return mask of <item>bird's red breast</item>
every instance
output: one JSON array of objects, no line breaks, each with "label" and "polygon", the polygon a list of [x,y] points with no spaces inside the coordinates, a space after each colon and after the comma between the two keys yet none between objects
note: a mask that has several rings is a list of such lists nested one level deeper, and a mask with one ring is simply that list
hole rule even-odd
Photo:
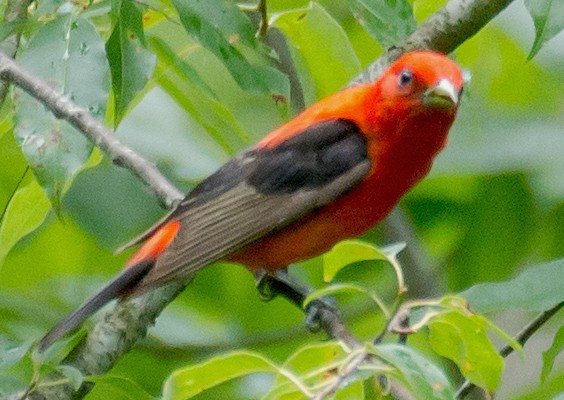
[{"label": "bird's red breast", "polygon": [[[433,104],[425,104],[425,95],[440,84],[451,85],[454,95],[459,96],[463,86],[463,78],[458,65],[441,55],[429,52],[418,52],[405,55],[376,82],[347,89],[315,104],[293,120],[273,131],[257,144],[257,148],[274,148],[315,123],[337,119],[345,119],[354,123],[365,138],[369,158],[372,164],[369,174],[356,186],[332,203],[317,210],[310,215],[260,240],[229,258],[251,268],[277,269],[297,261],[314,257],[328,250],[339,241],[362,234],[382,220],[405,193],[428,173],[435,155],[446,145],[447,134],[454,119],[459,99],[453,100],[450,107],[437,107]],[[448,95],[441,92],[439,96]]]}]

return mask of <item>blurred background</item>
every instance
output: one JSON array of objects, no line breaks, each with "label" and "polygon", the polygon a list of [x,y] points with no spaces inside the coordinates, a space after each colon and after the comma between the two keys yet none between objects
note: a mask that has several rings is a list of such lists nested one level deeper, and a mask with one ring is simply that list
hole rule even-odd
[{"label": "blurred background", "polygon": [[[373,231],[365,239],[380,244],[406,241],[419,265],[413,270],[405,259],[403,266],[409,284],[418,285],[419,274],[426,275],[417,291],[428,296],[458,293],[478,283],[510,279],[529,266],[564,257],[564,34],[557,35],[528,60],[535,36],[534,24],[522,1],[516,1],[452,55],[471,75],[447,149],[440,155],[429,177],[403,199],[400,220],[409,231]],[[146,57],[155,67],[146,84],[123,110],[114,104],[107,113],[109,125],[119,120],[115,135],[154,163],[180,190],[187,191],[236,153],[293,116],[296,110],[340,89],[382,53],[382,46],[360,23],[346,1],[271,0],[267,3],[272,26],[284,34],[299,80],[293,83],[266,58],[260,43],[251,48],[244,37],[232,37],[268,87],[264,89],[255,81],[242,84],[216,55],[184,29],[178,18],[165,18],[169,8],[150,9],[144,15],[145,39],[156,58]],[[115,255],[113,251],[166,213],[152,194],[130,172],[116,166],[94,148],[85,166],[65,187],[58,216],[26,170],[27,164],[13,134],[14,117],[11,105],[5,103],[0,115],[0,207],[6,208],[4,219],[21,218],[22,224],[3,224],[0,239],[0,339],[2,346],[39,338],[51,325],[93,293],[119,269],[131,253]],[[251,348],[280,361],[313,338],[304,328],[302,312],[280,298],[265,304],[259,300],[252,275],[239,267],[218,264],[206,269],[161,316],[147,339],[119,362],[111,375],[121,376],[157,396],[165,378],[178,367],[230,349]],[[541,358],[564,319],[561,313],[526,345],[524,358],[509,356],[498,399],[550,399],[564,391],[564,360],[560,356],[550,377],[540,385]],[[351,329],[362,338],[372,337],[381,327],[382,317],[367,299],[354,295],[339,297]],[[383,264],[364,268],[347,268],[338,279],[365,281],[385,297],[394,295],[393,274]],[[247,398],[267,390],[272,377],[260,375],[228,383],[197,398],[220,398],[226,394]],[[513,310],[490,316],[503,328],[513,335],[535,315],[521,310]],[[0,373],[6,391],[28,380],[32,372],[29,359]],[[321,259],[290,267],[290,273],[313,286],[321,285]],[[445,2],[414,0],[414,17],[419,23]],[[101,383],[87,398],[121,398],[114,388]],[[92,10],[89,17],[104,38],[110,33],[105,16]],[[424,332],[409,340],[427,352]],[[299,96],[291,84],[301,87]],[[390,32],[392,39],[403,32]]]}]

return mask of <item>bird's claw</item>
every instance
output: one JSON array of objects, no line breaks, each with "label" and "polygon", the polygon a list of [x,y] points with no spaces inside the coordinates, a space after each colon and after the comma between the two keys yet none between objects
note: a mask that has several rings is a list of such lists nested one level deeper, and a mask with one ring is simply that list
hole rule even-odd
[{"label": "bird's claw", "polygon": [[318,332],[324,328],[322,322],[324,319],[322,314],[326,313],[330,313],[334,315],[340,315],[339,311],[336,304],[332,298],[319,298],[321,299],[316,299],[307,304],[305,308],[305,324],[310,332],[314,333]]},{"label": "bird's claw", "polygon": [[270,301],[276,297],[278,293],[273,284],[273,277],[264,271],[260,271],[255,274],[256,283],[255,281],[256,286],[259,296],[262,301]]}]

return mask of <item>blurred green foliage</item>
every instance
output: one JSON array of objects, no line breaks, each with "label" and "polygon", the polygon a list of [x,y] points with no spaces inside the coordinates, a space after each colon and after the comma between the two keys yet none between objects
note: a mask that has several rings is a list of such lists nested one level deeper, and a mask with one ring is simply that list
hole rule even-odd
[{"label": "blurred green foliage", "polygon": [[[236,153],[291,117],[296,96],[301,95],[307,105],[341,88],[393,41],[399,39],[445,2],[440,0],[382,1],[383,15],[363,1],[267,0],[271,29],[279,29],[284,39],[256,37],[259,17],[252,5],[218,1],[154,1],[110,0],[75,2],[39,0],[25,26],[18,25],[24,38],[20,59],[36,71],[48,71],[49,58],[42,55],[62,46],[70,58],[61,57],[64,77],[80,87],[62,84],[64,93],[81,103],[80,89],[96,100],[81,102],[102,120],[119,122],[115,135],[157,165],[160,171],[186,191]],[[550,41],[563,27],[561,15],[546,1],[526,2],[535,20],[517,3],[504,11],[508,17],[492,23],[462,45],[452,56],[472,74],[448,147],[437,161],[430,177],[407,195],[402,204],[433,268],[437,287],[456,293],[482,282],[507,280],[510,298],[528,290],[527,275],[521,274],[519,292],[510,279],[530,266],[564,257],[564,73],[562,35]],[[16,92],[0,109],[0,209],[4,210],[0,227],[0,356],[0,396],[25,387],[33,376],[32,363],[25,350],[64,314],[74,308],[122,266],[129,254],[114,256],[113,250],[165,214],[154,197],[130,172],[116,166],[87,144],[55,147],[51,162],[62,168],[46,175],[34,163],[40,153],[22,155],[22,128],[43,129],[44,109]],[[147,339],[119,361],[109,377],[98,378],[89,399],[159,397],[171,372],[234,349],[249,348],[280,366],[324,336],[307,333],[301,312],[279,298],[267,304],[258,300],[252,276],[241,268],[219,264],[207,268],[161,316]],[[564,390],[564,371],[557,355],[562,348],[561,334],[543,345],[554,363],[550,372],[524,380],[506,373],[498,392],[505,398],[549,399]],[[338,295],[351,330],[364,340],[376,335],[385,320],[368,297],[355,293]],[[355,261],[355,265],[338,272],[338,279],[364,283],[389,302],[394,299],[394,274],[382,261]],[[195,398],[258,398],[279,383],[272,375],[257,374],[221,384]],[[449,366],[431,351],[425,329],[410,338],[412,360],[428,359],[450,372]],[[322,286],[323,263],[320,257],[290,271],[309,284]],[[526,319],[507,321],[502,314],[514,308],[510,302],[492,309],[511,333],[517,331]],[[296,74],[283,68],[276,46],[287,46]],[[535,287],[540,298],[557,298],[557,289],[543,293],[543,284],[553,277],[551,270]],[[514,361],[522,369],[528,369],[531,359],[541,366],[541,353],[527,354],[525,362]],[[350,385],[351,397],[369,396],[371,388]],[[545,331],[550,338],[564,321],[561,313]],[[383,33],[376,21],[387,18],[397,30]],[[530,36],[517,38],[514,26],[530,26]],[[366,236],[371,240],[383,240],[378,230]],[[403,265],[406,278],[414,279],[409,265]],[[74,26],[63,34],[65,22],[72,19]],[[387,357],[402,359],[392,347]],[[49,44],[36,45],[50,35],[54,38]],[[484,294],[477,286],[464,293]],[[96,27],[82,37],[84,27]],[[394,237],[394,241],[409,241],[407,237]],[[73,61],[81,54],[83,64]],[[504,294],[501,286],[491,290]],[[64,124],[53,118],[51,124]]]}]

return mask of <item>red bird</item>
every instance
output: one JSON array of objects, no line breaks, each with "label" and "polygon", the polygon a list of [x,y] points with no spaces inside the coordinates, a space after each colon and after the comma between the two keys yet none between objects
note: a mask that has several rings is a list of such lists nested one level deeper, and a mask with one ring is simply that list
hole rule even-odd
[{"label": "red bird", "polygon": [[217,260],[235,261],[253,270],[261,269],[274,270],[283,268],[291,263],[321,254],[343,239],[360,235],[382,220],[405,193],[428,173],[435,155],[445,146],[448,133],[457,111],[463,84],[463,76],[458,66],[443,55],[422,51],[409,53],[401,57],[375,82],[346,89],[318,102],[281,127],[273,131],[253,147],[242,152],[193,189],[172,212],[133,243],[147,240],[127,263],[125,269],[96,295],[54,327],[40,342],[40,349],[45,349],[62,336],[72,330],[111,299],[135,296],[175,280],[182,280]]}]

